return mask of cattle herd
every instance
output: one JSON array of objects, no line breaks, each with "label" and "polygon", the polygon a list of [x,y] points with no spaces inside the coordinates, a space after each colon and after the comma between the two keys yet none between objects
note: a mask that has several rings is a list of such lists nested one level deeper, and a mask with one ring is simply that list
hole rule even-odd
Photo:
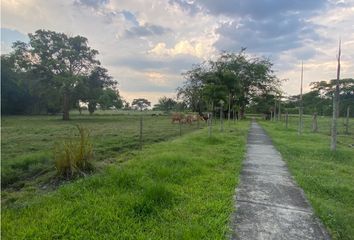
[{"label": "cattle herd", "polygon": [[209,118],[209,114],[194,114],[196,113],[191,114],[177,113],[173,113],[172,116],[172,123],[188,124],[192,124],[194,122],[204,121],[206,122]]}]

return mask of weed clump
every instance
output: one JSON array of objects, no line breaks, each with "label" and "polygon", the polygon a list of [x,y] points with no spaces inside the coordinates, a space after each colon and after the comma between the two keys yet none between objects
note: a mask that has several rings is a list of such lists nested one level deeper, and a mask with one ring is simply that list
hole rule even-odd
[{"label": "weed clump", "polygon": [[89,131],[80,125],[76,125],[80,136],[65,140],[54,147],[54,156],[55,164],[58,174],[59,175],[68,179],[72,178],[79,175],[86,175],[84,174],[93,170],[93,166],[92,162],[93,156],[93,146],[90,140],[89,135]]}]

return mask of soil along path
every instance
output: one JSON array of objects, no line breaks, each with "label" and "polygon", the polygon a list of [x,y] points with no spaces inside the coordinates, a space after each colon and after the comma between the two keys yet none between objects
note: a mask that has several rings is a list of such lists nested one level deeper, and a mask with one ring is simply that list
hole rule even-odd
[{"label": "soil along path", "polygon": [[270,139],[263,130],[257,123],[253,122],[248,136],[247,153],[243,166],[240,183],[237,190],[236,201],[236,211],[232,219],[232,239],[246,240],[269,239],[290,239],[294,240],[315,239],[331,239],[320,222],[315,216],[311,207],[304,195],[303,190],[296,185],[289,172],[285,163],[282,159],[280,154],[274,147]]}]

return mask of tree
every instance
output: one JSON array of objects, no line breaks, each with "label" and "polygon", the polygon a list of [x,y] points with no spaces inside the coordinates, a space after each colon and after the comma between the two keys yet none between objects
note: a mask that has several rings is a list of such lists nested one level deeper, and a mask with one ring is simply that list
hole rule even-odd
[{"label": "tree", "polygon": [[25,87],[21,86],[21,77],[19,73],[15,71],[14,66],[14,58],[10,55],[2,55],[1,58],[1,114],[22,114],[27,111],[28,105],[28,101],[30,97],[28,90]]},{"label": "tree", "polygon": [[123,103],[118,90],[110,89],[112,88],[108,88],[103,90],[101,95],[98,100],[98,102],[103,110],[106,110],[112,107],[115,107],[116,109],[120,109],[123,107]]},{"label": "tree", "polygon": [[255,57],[248,57],[245,53],[245,48],[238,53],[232,53],[222,52],[216,60],[211,60],[198,65],[193,66],[192,69],[183,74],[186,80],[183,86],[177,89],[177,96],[185,102],[188,107],[194,111],[202,111],[208,107],[213,111],[215,106],[222,100],[228,103],[228,115],[230,116],[231,109],[238,108],[243,116],[246,107],[252,100],[273,92],[280,93],[279,89],[280,81],[274,74],[272,68],[272,64],[268,59]]},{"label": "tree", "polygon": [[96,66],[101,64],[96,58],[98,51],[90,48],[88,45],[88,40],[84,37],[80,36],[70,37],[62,33],[58,33],[53,31],[38,30],[33,34],[29,34],[29,44],[21,42],[15,42],[13,46],[17,66],[36,76],[40,82],[44,83],[42,93],[50,90],[59,93],[63,114],[63,120],[69,120],[69,111],[73,104],[72,97],[76,86],[87,77]]},{"label": "tree", "polygon": [[[101,104],[104,100],[103,99],[110,99],[115,102],[119,107],[119,101],[118,97],[120,98],[118,90],[117,89],[117,93],[111,89],[114,93],[109,93],[104,90],[110,91],[109,88],[113,86],[117,83],[113,79],[108,73],[107,69],[100,66],[96,66],[91,72],[89,76],[82,78],[82,79],[75,88],[75,100],[88,103],[88,109],[91,115],[96,110],[96,106],[100,101],[101,95],[107,95],[101,99]],[[105,103],[103,103],[104,107],[105,109]],[[111,106],[113,106],[113,102],[112,102]]]},{"label": "tree", "polygon": [[141,98],[137,98],[139,99],[134,99],[131,105],[137,107],[141,112],[144,109],[149,108],[147,107],[151,106],[151,101],[150,103],[147,99]]},{"label": "tree", "polygon": [[[335,91],[337,79],[333,79],[329,81],[323,81],[315,82],[311,82],[312,90],[317,93],[318,97],[320,100],[318,104],[318,108],[323,109],[324,115],[330,115],[329,110],[332,105],[331,100]],[[346,113],[348,105],[349,107],[354,101],[354,78],[346,78],[344,79],[340,79],[339,84],[339,100],[341,104],[338,109],[339,115],[344,116]]]},{"label": "tree", "polygon": [[154,110],[158,110],[168,112],[176,108],[177,102],[171,98],[167,98],[166,95],[158,100],[158,104],[155,104],[154,106]]},{"label": "tree", "polygon": [[189,108],[194,112],[198,112],[201,113],[204,108],[203,89],[205,76],[206,72],[204,68],[204,63],[192,66],[192,69],[182,74],[186,80],[182,87],[177,88],[177,99],[181,99],[185,104]]}]

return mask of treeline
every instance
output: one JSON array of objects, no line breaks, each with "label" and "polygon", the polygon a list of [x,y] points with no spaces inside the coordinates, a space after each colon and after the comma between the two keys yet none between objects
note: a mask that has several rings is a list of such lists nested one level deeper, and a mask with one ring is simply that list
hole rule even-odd
[{"label": "treeline", "polygon": [[[251,104],[263,104],[265,98],[278,94],[281,81],[276,77],[272,68],[272,63],[268,59],[261,57],[252,57],[246,54],[244,48],[238,53],[233,53],[223,52],[214,60],[210,60],[194,66],[192,69],[184,73],[185,81],[183,86],[177,89],[177,98],[181,100],[185,106],[195,112],[214,111],[221,108],[230,116],[231,111],[239,113],[240,117],[242,118],[247,107]],[[260,112],[268,112],[270,106],[266,105]]]},{"label": "treeline", "polygon": [[[332,109],[333,101],[333,95],[335,90],[336,84],[336,80],[332,80],[328,81],[312,82],[311,85],[311,91],[307,93],[303,94],[302,100],[303,98],[304,114],[311,114],[316,113],[323,116],[332,116],[333,107]],[[339,87],[340,91],[339,96],[339,116],[346,116],[347,108],[348,106],[352,108],[351,116],[354,116],[354,78],[347,78],[345,79],[341,79]],[[284,106],[289,112],[294,113],[298,112],[297,108],[299,105],[299,95],[289,97],[289,98],[284,101]]]},{"label": "treeline", "polygon": [[22,114],[63,113],[63,119],[68,121],[70,109],[75,108],[80,110],[82,106],[87,106],[90,113],[93,113],[98,105],[104,109],[112,107],[119,108],[123,107],[123,102],[116,87],[117,82],[109,75],[107,69],[105,69],[97,59],[98,51],[91,48],[88,44],[88,40],[81,36],[70,37],[64,34],[51,31],[39,30],[33,34],[29,34],[29,43],[26,43],[18,41],[13,44],[13,51],[9,54],[1,56],[1,78],[2,82],[1,99],[1,114]]},{"label": "treeline", "polygon": [[[311,82],[311,91],[302,95],[303,105],[303,113],[311,115],[315,113],[324,116],[331,116],[332,114],[333,96],[336,85],[336,80],[327,81]],[[262,101],[257,101],[249,105],[247,111],[251,113],[258,113],[265,110],[272,111],[275,109],[279,108],[279,103],[282,112],[287,112],[290,114],[299,114],[300,99],[300,95],[295,95],[287,97],[280,95],[268,95],[263,98]],[[348,107],[351,107],[350,116],[354,117],[354,78],[347,78],[342,80],[341,78],[339,87],[340,91],[339,98],[339,116],[346,116]]]}]

